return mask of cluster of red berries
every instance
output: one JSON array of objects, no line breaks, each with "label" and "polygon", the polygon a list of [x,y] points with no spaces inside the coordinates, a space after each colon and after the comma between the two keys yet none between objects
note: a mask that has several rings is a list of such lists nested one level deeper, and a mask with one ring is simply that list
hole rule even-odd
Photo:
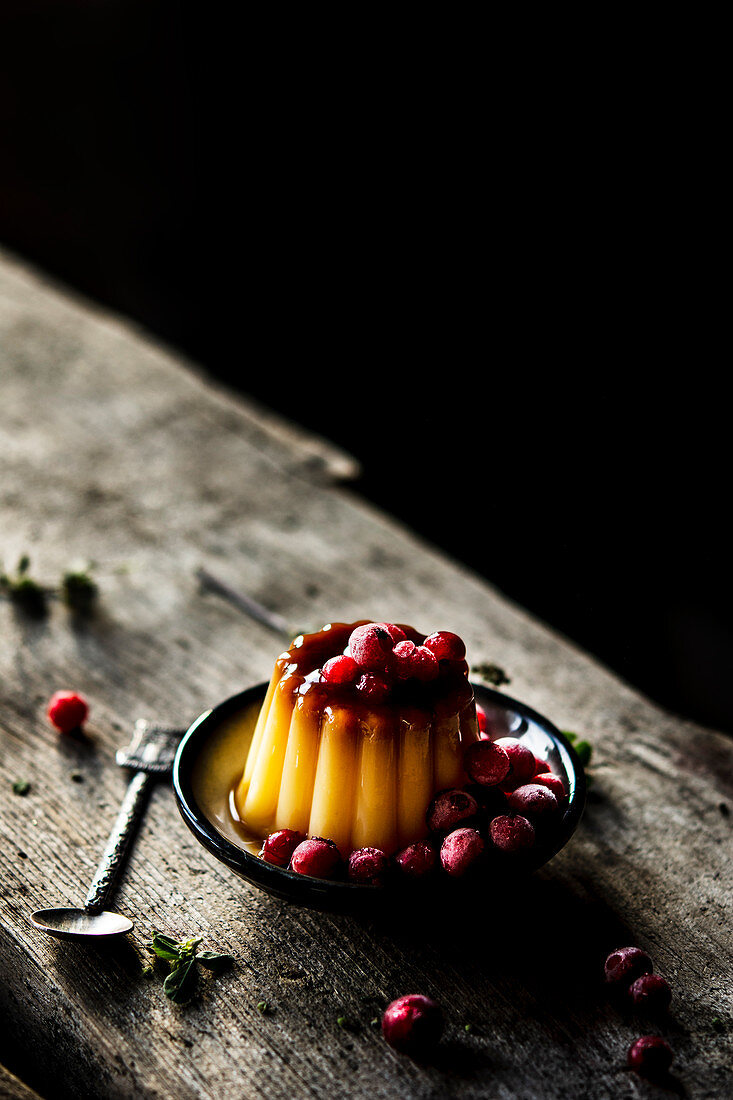
[{"label": "cluster of red berries", "polygon": [[[618,948],[608,956],[604,964],[605,979],[611,989],[618,994],[621,1000],[648,1015],[662,1015],[667,1012],[671,1001],[671,988],[663,977],[653,973],[653,963],[649,955],[637,946]],[[630,1067],[649,1077],[658,1077],[666,1074],[673,1060],[673,1052],[665,1039],[657,1035],[644,1035],[636,1040],[628,1050],[627,1060]]]},{"label": "cluster of red berries", "polygon": [[433,799],[425,816],[430,837],[410,844],[390,858],[381,850],[370,846],[350,852],[345,864],[337,846],[329,838],[307,838],[292,829],[281,829],[266,838],[259,856],[266,861],[302,874],[331,879],[343,875],[351,882],[381,887],[393,873],[420,880],[439,869],[456,879],[475,869],[492,852],[513,854],[532,847],[541,828],[555,819],[566,796],[562,781],[549,771],[547,763],[517,739],[502,738],[495,742],[480,740],[468,747],[463,760],[471,782],[464,787],[441,791]]},{"label": "cluster of red berries", "polygon": [[459,636],[447,631],[438,631],[426,637],[421,644],[409,639],[405,631],[396,624],[371,622],[357,627],[352,631],[345,651],[325,662],[321,672],[324,682],[335,685],[351,685],[359,696],[372,703],[381,702],[388,698],[396,685],[410,680],[425,683],[437,679],[441,674],[468,675],[465,644]]}]

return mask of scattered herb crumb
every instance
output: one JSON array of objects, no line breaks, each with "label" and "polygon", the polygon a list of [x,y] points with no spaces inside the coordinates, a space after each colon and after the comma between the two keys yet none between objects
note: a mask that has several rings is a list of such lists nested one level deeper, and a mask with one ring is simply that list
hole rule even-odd
[{"label": "scattered herb crumb", "polygon": [[30,567],[30,557],[24,553],[20,558],[17,565],[15,575],[0,574],[0,593],[8,597],[12,603],[29,614],[41,616],[46,612],[46,593],[42,586],[27,574]]},{"label": "scattered herb crumb", "polygon": [[721,814],[726,817],[730,816],[730,809],[726,802],[720,802],[718,807]]},{"label": "scattered herb crumb", "polygon": [[63,575],[61,583],[61,596],[66,605],[74,610],[85,612],[90,611],[98,595],[98,586],[92,579],[87,571],[68,571]]},{"label": "scattered herb crumb", "polygon": [[473,1031],[473,1024],[469,1022],[464,1025],[464,1028],[465,1032],[469,1033]]},{"label": "scattered herb crumb", "polygon": [[31,788],[31,783],[26,780],[18,780],[13,783],[12,788],[13,792],[17,795],[24,796],[30,792]]},{"label": "scattered herb crumb", "polygon": [[263,1015],[270,1015],[273,1011],[273,1009],[269,1002],[263,1000],[257,1003],[257,1010]]},{"label": "scattered herb crumb", "polygon": [[379,1017],[373,1017],[370,1022],[370,1026],[374,1028],[378,1028],[380,1026],[380,1022]]},{"label": "scattered herb crumb", "polygon": [[169,971],[163,983],[164,994],[173,1002],[182,1006],[191,1002],[195,992],[198,972],[197,963],[217,975],[233,963],[233,956],[226,954],[218,954],[210,952],[197,952],[202,938],[191,938],[185,941],[177,941],[157,931],[153,936],[148,948],[156,957],[168,963]]},{"label": "scattered herb crumb", "polygon": [[502,668],[496,664],[491,662],[483,662],[472,667],[472,671],[488,683],[498,687],[511,682],[510,678]]},{"label": "scattered herb crumb", "polygon": [[81,783],[84,781],[84,777],[82,773],[76,771],[70,773],[70,778],[73,782],[77,783]]}]

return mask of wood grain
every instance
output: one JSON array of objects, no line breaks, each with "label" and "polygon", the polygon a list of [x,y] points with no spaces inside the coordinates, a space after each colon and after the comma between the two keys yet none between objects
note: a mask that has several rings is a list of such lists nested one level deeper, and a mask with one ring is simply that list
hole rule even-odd
[{"label": "wood grain", "polygon": [[[356,467],[349,456],[209,383],[198,371],[126,324],[60,291],[6,255],[0,264],[0,554],[8,570],[27,551],[33,575],[50,587],[76,562],[92,561],[102,597],[92,618],[74,616],[56,599],[38,620],[0,602],[0,857],[2,1061],[27,1087],[57,1099],[357,1097],[633,1097],[655,1091],[625,1070],[625,1050],[637,1035],[657,1028],[608,1001],[599,975],[606,952],[626,942],[645,947],[674,987],[673,1012],[659,1027],[677,1054],[670,1090],[691,1097],[731,1096],[731,834],[733,747],[727,738],[665,714],[484,582],[357,497],[348,486]],[[389,921],[319,914],[288,906],[242,883],[200,849],[178,815],[170,788],[156,787],[116,903],[137,922],[124,942],[93,949],[47,939],[28,923],[35,907],[82,901],[127,783],[113,756],[138,717],[184,726],[211,704],[269,675],[282,640],[199,586],[194,573],[202,565],[280,614],[297,629],[361,617],[413,622],[419,629],[449,628],[465,636],[472,662],[497,661],[512,677],[507,690],[594,745],[594,786],[584,821],[566,851],[515,892],[494,891],[477,910],[391,915]],[[200,933],[206,949],[232,952],[237,963],[226,976],[203,976],[196,1003],[177,1009],[143,973],[147,942],[156,928],[178,937]],[[393,997],[412,990],[434,995],[446,1009],[446,1035],[427,1065],[393,1054],[371,1023]],[[92,703],[87,739],[58,738],[43,717],[48,696],[62,686],[81,690]],[[251,349],[243,348],[242,372],[266,369]],[[32,784],[25,797],[11,792],[18,778]]]}]

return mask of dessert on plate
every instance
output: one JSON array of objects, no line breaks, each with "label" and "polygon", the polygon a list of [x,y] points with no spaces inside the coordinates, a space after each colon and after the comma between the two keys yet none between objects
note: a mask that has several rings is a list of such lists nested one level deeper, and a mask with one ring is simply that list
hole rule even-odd
[{"label": "dessert on plate", "polygon": [[428,836],[427,812],[437,792],[461,787],[469,781],[464,766],[465,750],[481,738],[463,642],[447,630],[426,636],[403,624],[365,622],[328,624],[318,632],[299,636],[277,659],[234,798],[235,809],[246,831],[261,838],[286,829],[299,838],[326,838],[336,845],[344,861],[354,851],[371,848],[390,856]]}]

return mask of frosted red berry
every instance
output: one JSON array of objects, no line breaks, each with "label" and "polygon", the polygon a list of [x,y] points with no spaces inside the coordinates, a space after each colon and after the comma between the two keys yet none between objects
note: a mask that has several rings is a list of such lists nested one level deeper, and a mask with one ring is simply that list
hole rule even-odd
[{"label": "frosted red berry", "polygon": [[437,631],[428,636],[422,644],[432,652],[438,660],[459,661],[463,660],[467,654],[465,644],[459,636],[449,631]]},{"label": "frosted red berry", "polygon": [[350,855],[347,864],[347,876],[350,881],[363,884],[379,886],[383,885],[389,868],[389,862],[385,852],[375,848],[367,847],[353,851]]},{"label": "frosted red berry", "polygon": [[661,1036],[647,1035],[636,1040],[629,1049],[627,1057],[628,1065],[648,1077],[658,1077],[666,1074],[673,1060],[673,1052],[668,1043]]},{"label": "frosted red berry", "polygon": [[546,786],[555,796],[560,803],[566,796],[565,787],[561,779],[553,773],[547,772],[546,773],[535,775],[532,780],[532,783]]},{"label": "frosted red berry", "polygon": [[376,626],[383,629],[388,633],[393,646],[406,639],[406,635],[403,629],[397,625],[392,623],[377,623]]},{"label": "frosted red berry", "polygon": [[488,786],[493,786],[501,782],[508,774],[510,767],[509,757],[504,748],[489,740],[481,740],[471,744],[467,749],[464,756],[464,766],[469,776],[474,782]]},{"label": "frosted red berry", "polygon": [[469,827],[463,827],[454,830],[445,837],[440,850],[440,859],[441,865],[446,872],[453,877],[462,877],[478,863],[485,849],[485,842],[477,830]]},{"label": "frosted red berry", "polygon": [[357,675],[358,671],[358,666],[352,657],[348,655],[342,654],[332,658],[325,663],[322,669],[322,673],[326,682],[334,684],[345,684],[353,682]]},{"label": "frosted red berry", "polygon": [[510,764],[509,773],[505,781],[512,789],[522,783],[530,780],[534,776],[536,763],[534,754],[528,747],[516,738],[504,737],[496,739],[494,743],[503,747],[509,756]]},{"label": "frosted red berry", "polygon": [[304,839],[302,834],[294,830],[284,829],[272,833],[265,840],[259,854],[262,859],[269,863],[285,868],[289,863],[296,847]]},{"label": "frosted red berry", "polygon": [[662,976],[651,973],[646,973],[634,980],[629,989],[629,995],[635,1007],[653,1012],[664,1012],[668,1009],[671,1002],[672,991],[668,983]]},{"label": "frosted red berry", "polygon": [[515,852],[531,848],[535,842],[535,829],[529,820],[521,815],[507,815],[496,816],[490,823],[490,837],[494,846],[502,852]]},{"label": "frosted red berry", "polygon": [[390,634],[382,624],[371,623],[355,628],[350,635],[348,646],[351,656],[361,670],[376,672],[384,671],[390,658],[393,644]]},{"label": "frosted red berry", "polygon": [[333,878],[339,870],[341,863],[340,853],[336,845],[330,840],[322,838],[312,838],[303,841],[296,847],[292,855],[290,864],[291,870],[301,874],[319,878]]},{"label": "frosted red berry", "polygon": [[375,673],[363,673],[356,682],[355,686],[356,692],[364,699],[372,703],[376,703],[381,702],[387,699],[390,693],[391,686],[389,682],[386,678]]},{"label": "frosted red berry", "polygon": [[510,809],[525,816],[536,817],[543,817],[554,814],[558,808],[558,800],[554,793],[545,785],[533,782],[522,785],[507,795],[507,802]]},{"label": "frosted red berry", "polygon": [[77,692],[69,691],[57,691],[50,699],[47,710],[47,716],[50,722],[62,733],[68,733],[82,726],[87,718],[89,709],[86,699]]},{"label": "frosted red berry", "polygon": [[438,857],[435,848],[426,841],[418,841],[406,847],[395,856],[395,862],[400,871],[412,878],[422,878],[433,872],[437,864]]},{"label": "frosted red berry", "polygon": [[408,639],[397,644],[392,651],[392,661],[395,673],[399,679],[416,679],[420,681],[428,681],[436,678],[440,671],[438,662],[433,653],[423,646],[419,646]]},{"label": "frosted red berry", "polygon": [[476,799],[466,791],[458,789],[440,791],[432,801],[427,811],[426,820],[429,829],[433,832],[448,832],[478,815],[479,809]]},{"label": "frosted red berry", "polygon": [[609,984],[618,986],[622,985],[628,988],[632,982],[642,975],[653,971],[653,963],[648,954],[636,946],[630,946],[617,949],[608,956],[604,965],[605,978]]},{"label": "frosted red berry", "polygon": [[535,755],[535,774],[545,774],[551,770],[549,764],[542,757]]},{"label": "frosted red berry", "polygon": [[381,1024],[383,1037],[395,1050],[418,1057],[431,1051],[442,1035],[444,1025],[443,1014],[438,1004],[426,996],[417,994],[411,994],[400,997],[389,1004],[383,1015]]}]

